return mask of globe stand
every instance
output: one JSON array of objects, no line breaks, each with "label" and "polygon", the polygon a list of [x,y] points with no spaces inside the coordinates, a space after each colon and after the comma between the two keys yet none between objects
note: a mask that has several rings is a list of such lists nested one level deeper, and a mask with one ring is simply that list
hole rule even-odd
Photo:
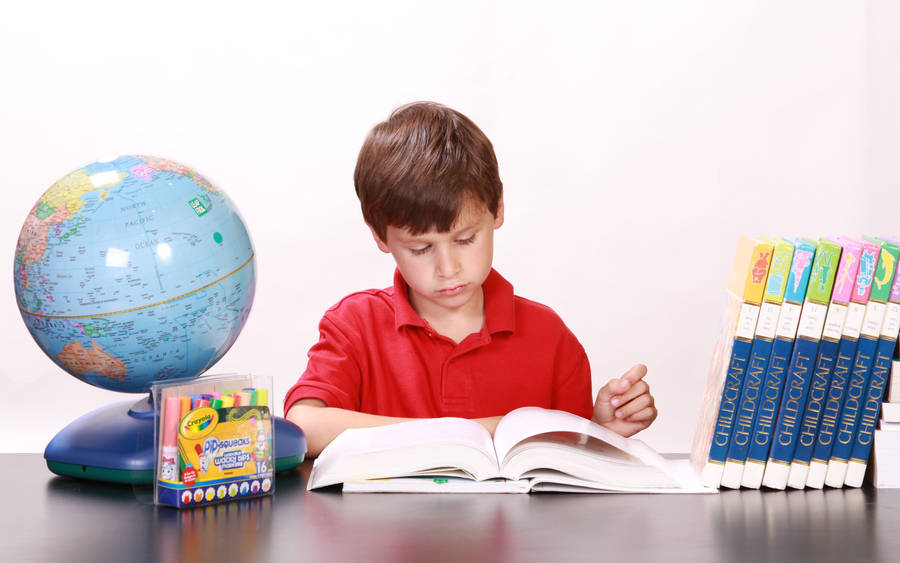
[{"label": "globe stand", "polygon": [[152,394],[138,401],[125,401],[102,407],[80,417],[61,430],[46,447],[44,454],[49,470],[57,474],[72,477],[119,483],[152,483],[154,467],[154,416]]},{"label": "globe stand", "polygon": [[[136,402],[128,401],[113,404],[93,411],[75,420],[60,431],[46,447],[44,455],[48,468],[57,475],[101,481],[134,484],[153,483],[155,462],[154,439],[154,411],[152,394]],[[292,469],[302,462],[306,451],[306,441],[302,430],[291,422],[279,417],[273,417],[274,438],[273,444],[276,472]]]}]

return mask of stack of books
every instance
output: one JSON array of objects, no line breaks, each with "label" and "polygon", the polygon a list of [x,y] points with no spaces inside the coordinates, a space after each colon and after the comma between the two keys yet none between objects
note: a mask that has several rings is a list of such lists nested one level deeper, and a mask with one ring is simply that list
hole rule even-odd
[{"label": "stack of books", "polygon": [[890,381],[883,405],[879,427],[875,432],[874,441],[874,449],[872,457],[872,483],[878,488],[900,488],[900,363],[895,352],[895,356],[891,372]]},{"label": "stack of books", "polygon": [[[900,242],[887,238],[758,239],[740,238],[730,276],[726,312],[708,374],[707,389],[691,455],[692,464],[707,487],[788,488],[862,486],[900,329],[900,276],[895,276],[900,250]],[[895,447],[897,463],[900,467],[900,448]]]}]

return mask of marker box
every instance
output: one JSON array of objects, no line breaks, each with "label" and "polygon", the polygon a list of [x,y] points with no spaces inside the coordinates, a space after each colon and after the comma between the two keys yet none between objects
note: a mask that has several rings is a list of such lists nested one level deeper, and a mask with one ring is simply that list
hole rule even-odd
[{"label": "marker box", "polygon": [[274,437],[271,405],[268,401],[271,387],[271,377],[229,374],[217,376],[206,376],[190,380],[174,380],[153,385],[151,390],[155,408],[156,438],[156,454],[155,503],[162,505],[186,508],[268,495],[274,493]]}]

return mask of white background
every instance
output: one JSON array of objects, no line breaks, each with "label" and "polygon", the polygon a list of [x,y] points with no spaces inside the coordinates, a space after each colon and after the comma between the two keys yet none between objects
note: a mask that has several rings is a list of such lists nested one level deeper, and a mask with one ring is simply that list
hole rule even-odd
[{"label": "white background", "polygon": [[620,2],[251,2],[17,2],[0,8],[0,260],[8,270],[0,300],[0,452],[39,452],[59,429],[88,410],[133,397],[91,387],[62,372],[35,346],[15,306],[11,271],[17,234],[34,201],[59,177],[106,154],[153,153],[191,165],[220,185],[238,205],[253,237],[258,258],[258,285],[253,311],[237,344],[211,371],[273,375],[277,402],[302,371],[323,310],[354,290],[391,285],[392,259],[378,252],[363,223],[351,182],[356,155],[367,130],[403,102],[426,99],[444,102],[470,116],[494,142],[505,187],[506,223],[496,235],[495,267],[515,285],[517,293],[552,306],[581,340],[592,362],[595,390],[637,361],[646,363],[661,416],[641,437],[661,451],[688,451],[724,300],[726,279],[737,235],[897,234],[900,127],[898,61],[900,12],[891,1],[657,1]]}]

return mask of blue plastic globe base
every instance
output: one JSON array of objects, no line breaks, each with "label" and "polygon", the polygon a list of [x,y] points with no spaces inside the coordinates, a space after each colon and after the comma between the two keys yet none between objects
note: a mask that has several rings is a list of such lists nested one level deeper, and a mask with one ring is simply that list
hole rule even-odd
[{"label": "blue plastic globe base", "polygon": [[[154,448],[154,415],[152,403],[149,397],[136,402],[128,401],[113,404],[93,411],[75,420],[58,433],[45,448],[44,456],[49,469],[57,474],[71,477],[111,482],[139,484],[153,482],[155,461]],[[273,443],[276,471],[290,470],[302,462],[306,452],[305,436],[300,428],[291,422],[279,417],[273,417],[274,437]]]}]

